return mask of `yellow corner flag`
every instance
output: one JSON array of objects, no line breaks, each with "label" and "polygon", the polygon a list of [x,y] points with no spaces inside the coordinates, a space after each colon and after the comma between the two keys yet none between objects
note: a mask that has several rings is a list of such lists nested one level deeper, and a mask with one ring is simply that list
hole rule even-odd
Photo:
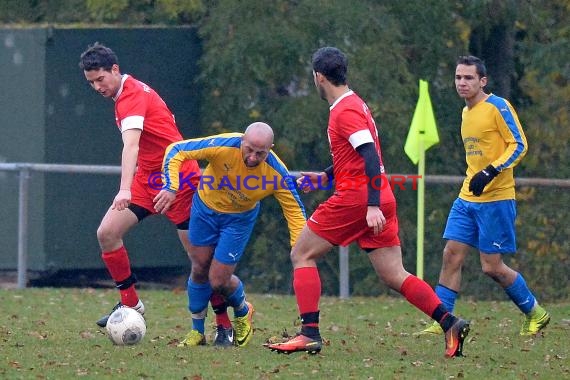
[{"label": "yellow corner flag", "polygon": [[425,151],[439,142],[439,138],[436,126],[435,119],[428,90],[428,82],[420,79],[419,84],[419,97],[405,145],[404,150],[413,163],[418,165],[418,172],[419,176],[418,183],[417,226],[417,263],[416,276],[423,280],[424,260],[424,213],[425,207],[424,203],[425,193]]},{"label": "yellow corner flag", "polygon": [[434,115],[428,89],[428,82],[420,79],[419,84],[419,99],[413,117],[408,135],[405,144],[404,151],[414,164],[418,164],[420,158],[426,150],[439,142],[439,138]]}]

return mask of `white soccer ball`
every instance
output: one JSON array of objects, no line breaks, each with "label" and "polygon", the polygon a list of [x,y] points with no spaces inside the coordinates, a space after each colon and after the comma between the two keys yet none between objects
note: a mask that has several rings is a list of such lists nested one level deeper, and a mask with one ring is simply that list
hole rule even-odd
[{"label": "white soccer ball", "polygon": [[106,329],[109,339],[116,345],[133,345],[139,343],[145,335],[146,331],[146,324],[143,316],[134,309],[126,307],[121,307],[114,311],[110,316],[107,322]]}]

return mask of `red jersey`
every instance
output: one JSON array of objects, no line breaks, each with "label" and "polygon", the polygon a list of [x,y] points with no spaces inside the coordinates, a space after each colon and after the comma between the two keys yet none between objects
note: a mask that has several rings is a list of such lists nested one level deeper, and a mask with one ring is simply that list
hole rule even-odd
[{"label": "red jersey", "polygon": [[[124,74],[122,80],[121,86],[115,98],[115,115],[117,126],[121,132],[134,128],[142,130],[139,142],[139,148],[137,164],[140,171],[160,171],[166,147],[172,143],[183,139],[175,123],[174,116],[164,101],[154,90],[144,83],[137,80],[131,76]],[[198,167],[196,163],[196,172],[198,172]]]},{"label": "red jersey", "polygon": [[367,203],[367,182],[363,183],[362,179],[370,181],[366,176],[364,159],[358,153],[355,148],[365,143],[373,142],[379,157],[382,179],[380,204],[396,202],[384,170],[379,139],[375,122],[367,105],[359,96],[352,91],[348,91],[331,105],[327,133],[333,162],[334,176],[336,184],[335,191],[341,196],[351,197],[347,200],[356,200]]}]

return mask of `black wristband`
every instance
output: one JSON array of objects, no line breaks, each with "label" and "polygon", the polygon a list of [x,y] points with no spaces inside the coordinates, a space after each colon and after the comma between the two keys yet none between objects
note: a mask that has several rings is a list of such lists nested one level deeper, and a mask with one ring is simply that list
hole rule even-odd
[{"label": "black wristband", "polygon": [[330,166],[324,169],[323,172],[325,172],[329,178],[329,180],[334,178],[334,170],[333,165],[330,165]]},{"label": "black wristband", "polygon": [[492,165],[488,165],[484,170],[488,173],[491,178],[495,178],[500,172],[494,167]]}]

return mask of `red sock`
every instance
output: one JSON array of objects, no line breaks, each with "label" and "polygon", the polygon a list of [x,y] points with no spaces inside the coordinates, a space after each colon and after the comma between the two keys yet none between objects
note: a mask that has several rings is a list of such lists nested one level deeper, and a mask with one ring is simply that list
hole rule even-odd
[{"label": "red sock", "polygon": [[[319,311],[319,303],[321,292],[321,283],[319,273],[317,267],[302,267],[294,270],[293,279],[293,286],[295,293],[300,315]],[[308,324],[308,326],[313,325],[313,324]],[[314,327],[318,326],[316,323]]]},{"label": "red sock", "polygon": [[221,325],[222,327],[227,329],[232,327],[232,325],[227,312],[227,304],[224,297],[218,293],[212,293],[210,300],[213,309],[215,314],[216,324],[217,326]]},{"label": "red sock", "polygon": [[[116,283],[119,283],[127,279],[131,276],[131,272],[130,263],[126,249],[122,246],[116,250],[102,253],[102,258],[111,276]],[[139,299],[133,283],[133,285],[126,289],[120,290],[121,302],[124,305],[132,307],[136,306]]]},{"label": "red sock", "polygon": [[440,299],[437,296],[432,288],[424,281],[413,275],[409,275],[404,281],[401,287],[400,292],[410,303],[426,314],[431,317],[434,311],[441,303]]}]

